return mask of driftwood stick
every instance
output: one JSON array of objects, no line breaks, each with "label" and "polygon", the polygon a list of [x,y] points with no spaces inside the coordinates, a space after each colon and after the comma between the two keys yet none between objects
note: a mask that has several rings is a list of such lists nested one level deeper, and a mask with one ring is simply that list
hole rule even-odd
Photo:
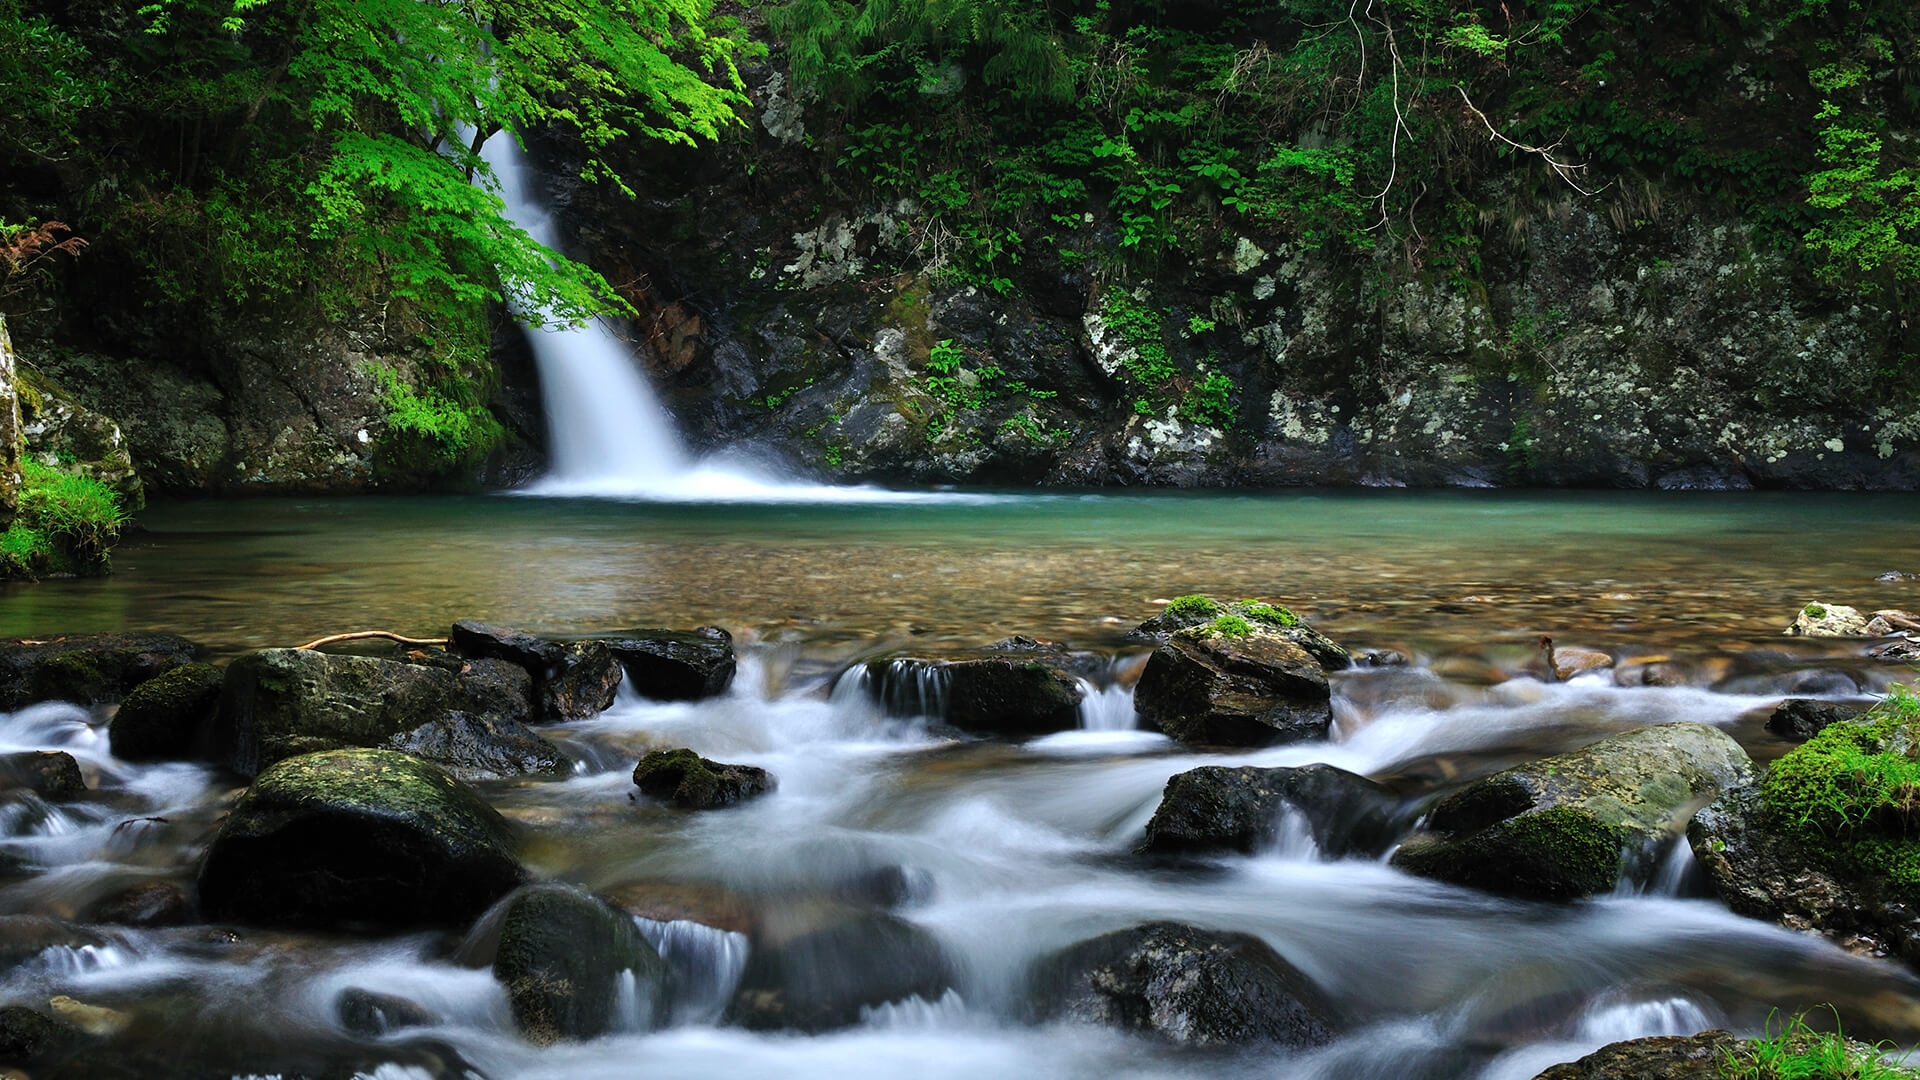
[{"label": "driftwood stick", "polygon": [[385,638],[404,644],[428,646],[429,645],[445,645],[449,640],[445,638],[425,639],[408,637],[382,630],[366,630],[326,636],[296,647],[303,650],[314,649],[322,645],[343,641],[376,638]]}]

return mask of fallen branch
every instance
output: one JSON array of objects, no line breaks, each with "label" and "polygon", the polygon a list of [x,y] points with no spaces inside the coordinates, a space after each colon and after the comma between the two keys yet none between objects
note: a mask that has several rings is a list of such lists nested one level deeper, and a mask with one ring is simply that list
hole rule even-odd
[{"label": "fallen branch", "polygon": [[447,638],[424,639],[407,637],[383,630],[367,630],[331,635],[294,647],[303,650],[311,650],[323,645],[344,641],[378,638],[388,639],[404,644],[424,646],[440,646],[448,644]]}]

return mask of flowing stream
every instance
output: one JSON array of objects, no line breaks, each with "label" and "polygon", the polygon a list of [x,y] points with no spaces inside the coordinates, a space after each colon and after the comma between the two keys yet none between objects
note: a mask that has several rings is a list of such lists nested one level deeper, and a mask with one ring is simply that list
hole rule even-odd
[{"label": "flowing stream", "polygon": [[[118,560],[115,578],[0,590],[0,634],[164,627],[224,653],[370,625],[423,633],[469,615],[561,633],[721,621],[741,641],[743,667],[729,696],[689,705],[622,696],[600,717],[547,730],[577,764],[570,780],[480,785],[519,831],[523,856],[539,874],[579,883],[659,915],[641,925],[689,988],[669,1029],[536,1049],[515,1035],[502,991],[486,973],[456,966],[438,936],[342,937],[247,930],[95,928],[92,943],[45,948],[0,975],[0,1004],[69,998],[116,1011],[183,1063],[385,1061],[384,1078],[440,1075],[455,1060],[488,1077],[984,1077],[988,1076],[1524,1079],[1614,1039],[1723,1026],[1756,1032],[1772,1012],[1832,1003],[1860,1035],[1920,1041],[1920,981],[1903,968],[1733,914],[1703,892],[1683,849],[1670,853],[1653,885],[1567,906],[1510,901],[1405,875],[1374,859],[1327,859],[1295,822],[1263,853],[1172,867],[1131,854],[1169,776],[1200,764],[1337,764],[1417,794],[1639,725],[1684,719],[1723,726],[1763,761],[1786,749],[1760,722],[1783,694],[1859,698],[1908,672],[1863,660],[1858,644],[1780,638],[1779,627],[1805,599],[1920,608],[1920,582],[1874,580],[1915,560],[1920,513],[1907,502],[1859,497],[1297,496],[1118,498],[1010,496],[893,507],[697,507],[543,500],[298,500],[158,506]],[[1345,1015],[1338,1041],[1314,1052],[1181,1051],[1146,1038],[1026,1018],[1023,981],[1036,958],[1088,937],[1156,918],[1257,934],[1323,986]],[[1145,651],[1120,637],[1168,595],[1203,590],[1286,601],[1351,647],[1402,651],[1412,662],[1336,676],[1336,729],[1328,742],[1200,755],[1133,727],[1128,677]],[[0,913],[84,919],[98,899],[139,880],[187,881],[237,782],[201,764],[130,765],[111,756],[100,711],[51,703],[0,716],[0,749],[67,749],[96,792],[75,804],[0,795]],[[717,1021],[765,919],[886,906],[937,941],[957,969],[952,993],[876,1006],[853,1028],[814,1036],[749,1032]],[[957,737],[924,716],[883,715],[840,674],[854,659],[932,643],[982,642],[1015,631],[1051,637],[1115,657],[1091,682],[1081,729],[1019,743]],[[773,772],[778,791],[733,809],[688,815],[633,800],[629,771],[646,748],[678,745]],[[1685,671],[1683,686],[1622,685],[1607,672],[1549,686],[1529,674],[1531,634]],[[354,989],[408,1002],[416,1026],[345,1026],[341,1002]]]}]

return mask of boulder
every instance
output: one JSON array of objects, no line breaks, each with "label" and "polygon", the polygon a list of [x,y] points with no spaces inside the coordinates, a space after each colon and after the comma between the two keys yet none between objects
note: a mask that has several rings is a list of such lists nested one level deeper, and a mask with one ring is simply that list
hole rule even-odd
[{"label": "boulder", "polygon": [[1172,776],[1146,831],[1141,853],[1170,854],[1249,853],[1273,841],[1279,816],[1289,808],[1305,817],[1317,847],[1327,856],[1376,855],[1385,852],[1411,822],[1412,815],[1398,795],[1369,779],[1323,763],[1304,766],[1274,768],[1205,766]]},{"label": "boulder", "polygon": [[1856,608],[1817,601],[1806,604],[1797,612],[1794,621],[1784,633],[1793,636],[1832,637],[1867,637],[1867,619]]},{"label": "boulder", "polygon": [[[1170,600],[1161,613],[1140,624],[1126,635],[1131,641],[1165,643],[1174,633],[1207,624],[1222,616],[1237,618],[1266,627],[1305,649],[1325,671],[1342,670],[1353,665],[1351,652],[1313,628],[1288,608],[1259,601],[1247,600],[1229,603],[1201,595],[1187,595]],[[1406,662],[1403,655],[1394,650],[1378,650],[1366,656],[1374,667]]]},{"label": "boulder", "polygon": [[1305,648],[1264,624],[1227,615],[1210,622],[1175,632],[1150,657],[1135,689],[1135,709],[1142,720],[1185,744],[1252,746],[1326,738],[1332,722],[1330,689],[1322,667]]},{"label": "boulder", "polygon": [[399,749],[439,763],[466,780],[565,772],[567,765],[558,749],[526,727],[530,705],[530,675],[513,663],[487,659],[470,660],[454,671],[442,665],[320,653],[312,650],[270,649],[241,656],[228,667],[214,734],[215,757],[246,777],[284,758],[345,746]]},{"label": "boulder", "polygon": [[[495,977],[506,989],[514,1017],[523,1034],[536,1045],[596,1037],[634,1022],[644,1031],[662,1027],[671,1013],[671,982],[666,963],[640,932],[633,917],[581,889],[559,883],[539,883],[516,889],[481,920],[460,950],[463,961],[489,964]],[[622,1006],[622,983],[632,979],[631,1004]],[[621,1008],[630,1006],[635,1012],[623,1018]]]},{"label": "boulder", "polygon": [[1831,723],[1854,718],[1866,711],[1866,705],[1804,698],[1793,698],[1782,701],[1769,716],[1766,722],[1767,730],[1792,742],[1805,742]]},{"label": "boulder", "polygon": [[601,638],[622,666],[631,688],[642,697],[662,701],[698,700],[726,693],[735,677],[736,661],[731,635],[721,627],[707,626],[688,631],[657,629],[632,630]]},{"label": "boulder", "polygon": [[1391,864],[1412,873],[1517,897],[1564,900],[1610,891],[1622,877],[1642,883],[1652,875],[1660,853],[1679,838],[1696,809],[1727,789],[1751,781],[1753,765],[1740,745],[1720,729],[1698,724],[1676,723],[1630,730],[1575,751],[1520,765],[1475,781],[1436,804],[1423,830],[1408,838],[1394,854]]},{"label": "boulder", "polygon": [[866,685],[873,698],[892,715],[934,717],[963,730],[983,734],[1022,737],[1076,729],[1080,726],[1080,705],[1086,693],[1079,670],[1081,659],[1062,646],[1017,636],[971,652],[938,657],[900,657],[868,661]]},{"label": "boulder", "polygon": [[1719,1080],[1728,1075],[1724,1065],[1741,1043],[1726,1031],[1712,1030],[1690,1036],[1655,1036],[1613,1043],[1573,1062],[1556,1065],[1537,1076],[1534,1080]]},{"label": "boulder", "polygon": [[60,751],[25,751],[0,754],[0,791],[17,787],[32,791],[45,799],[56,801],[71,799],[86,794],[87,788],[77,762],[70,754]]},{"label": "boulder", "polygon": [[347,925],[464,927],[527,876],[513,854],[507,822],[466,785],[435,766],[402,753],[372,748],[324,751],[282,761],[263,771],[234,807],[208,851],[198,877],[201,906],[208,918],[271,926],[328,927]]},{"label": "boulder", "polygon": [[37,639],[11,639],[0,642],[0,711],[14,710],[35,702],[57,700],[87,705],[116,701],[141,682],[191,661],[195,647],[185,639],[171,634],[103,634]]},{"label": "boulder", "polygon": [[1336,1026],[1335,1011],[1314,983],[1258,938],[1245,934],[1206,930],[1170,922],[1153,922],[1081,942],[1039,960],[1029,977],[1029,1001],[1038,1020],[1067,1019],[1156,1034],[1175,1043],[1200,1046],[1271,1042],[1300,1049],[1331,1042]]},{"label": "boulder", "polygon": [[0,1007],[0,1063],[29,1063],[84,1042],[89,1038],[84,1031],[67,1021],[18,1005]]},{"label": "boulder", "polygon": [[752,1030],[793,1029],[814,1033],[859,1023],[862,1010],[912,997],[935,1002],[954,985],[953,967],[943,948],[927,932],[895,915],[836,906],[794,905],[764,912],[751,937],[748,962],[726,1014],[730,1020]]},{"label": "boulder", "polygon": [[128,761],[159,761],[186,758],[197,752],[219,706],[223,680],[222,671],[209,663],[195,662],[171,669],[140,684],[129,691],[109,725],[110,745],[115,756]]},{"label": "boulder", "polygon": [[623,670],[606,644],[595,641],[568,643],[550,641],[522,631],[464,619],[452,625],[448,647],[458,655],[473,659],[504,661],[524,669],[531,678],[536,722],[556,723],[589,718],[610,707]]},{"label": "boulder", "polygon": [[721,808],[762,794],[774,788],[774,779],[763,769],[751,766],[719,763],[699,756],[689,749],[652,750],[638,762],[633,773],[633,781],[643,794],[683,809],[697,810]]}]

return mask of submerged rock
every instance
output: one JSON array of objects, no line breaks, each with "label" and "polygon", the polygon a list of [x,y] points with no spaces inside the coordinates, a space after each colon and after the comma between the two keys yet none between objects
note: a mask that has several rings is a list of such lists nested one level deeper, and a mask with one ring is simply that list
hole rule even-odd
[{"label": "submerged rock", "polygon": [[1615,1042],[1573,1062],[1556,1065],[1537,1076],[1534,1080],[1720,1080],[1727,1075],[1724,1064],[1740,1043],[1729,1032],[1711,1030],[1691,1036],[1658,1036]]},{"label": "submerged rock", "polygon": [[335,999],[335,1015],[344,1029],[351,1033],[369,1038],[378,1038],[406,1028],[423,1026],[438,1022],[438,1017],[424,1007],[408,999],[350,986]]},{"label": "submerged rock", "polygon": [[1212,931],[1170,922],[1154,922],[1084,941],[1039,960],[1028,979],[1031,1009],[1040,1020],[1063,1018],[1156,1034],[1175,1043],[1199,1046],[1270,1042],[1292,1047],[1312,1047],[1331,1041],[1336,1027],[1335,1011],[1314,983],[1258,938],[1246,934]]},{"label": "submerged rock", "polygon": [[707,626],[688,631],[661,629],[634,630],[601,638],[623,667],[632,689],[644,698],[665,701],[698,700],[726,693],[736,673],[736,658],[730,633],[719,627]]},{"label": "submerged rock", "polygon": [[439,768],[400,752],[347,748],[283,760],[262,773],[234,807],[208,851],[199,876],[200,903],[208,918],[271,926],[328,927],[348,925],[464,927],[523,880],[526,873],[512,853],[507,822],[472,790]]},{"label": "submerged rock", "polygon": [[290,649],[271,649],[244,655],[228,668],[214,737],[215,757],[243,775],[252,775],[274,762],[305,753],[345,747],[391,748],[428,758],[469,779],[564,772],[566,761],[555,746],[529,729],[530,676],[520,667],[500,660],[474,659],[455,671],[442,666]]},{"label": "submerged rock", "polygon": [[870,661],[866,665],[867,687],[874,698],[891,714],[932,716],[963,730],[989,735],[1030,736],[1075,729],[1080,725],[1080,705],[1087,694],[1079,673],[1080,658],[1061,645],[1015,636],[973,652],[940,657],[901,657]]},{"label": "submerged rock", "polygon": [[217,711],[223,683],[223,672],[209,663],[197,662],[174,668],[136,686],[127,695],[109,725],[110,745],[115,756],[124,760],[140,762],[174,760],[195,754]]},{"label": "submerged rock", "polygon": [[[667,965],[641,933],[631,915],[580,889],[555,882],[524,886],[508,895],[478,924],[461,950],[463,960],[489,964],[495,977],[506,989],[514,1017],[522,1033],[535,1045],[597,1037],[630,1022],[648,1031],[664,1025],[671,1008],[671,981]],[[623,994],[622,983],[630,980],[631,990]]]},{"label": "submerged rock", "polygon": [[914,997],[935,1002],[954,986],[953,967],[944,950],[930,934],[909,922],[887,913],[840,907],[799,906],[766,911],[752,936],[747,966],[727,1012],[728,1019],[752,1030],[794,1029],[813,1033],[859,1023],[861,1010]]},{"label": "submerged rock", "polygon": [[33,915],[0,915],[0,974],[39,955],[49,948],[81,949],[106,945],[109,939],[97,931],[55,918]]},{"label": "submerged rock", "polygon": [[39,701],[58,700],[88,705],[119,700],[129,691],[147,679],[191,661],[195,647],[185,639],[171,634],[106,634],[61,637],[47,640],[15,639],[0,641],[0,710],[14,710]]},{"label": "submerged rock", "polygon": [[1566,900],[1608,891],[1623,877],[1640,883],[1650,877],[1659,853],[1680,837],[1695,809],[1726,789],[1751,781],[1753,767],[1744,750],[1726,732],[1702,724],[1676,723],[1630,730],[1578,750],[1517,766],[1469,784],[1436,804],[1422,831],[1408,838],[1393,856],[1392,864],[1412,873],[1512,896]]},{"label": "submerged rock", "polygon": [[[1302,647],[1327,671],[1343,670],[1354,664],[1350,651],[1313,628],[1288,608],[1259,601],[1245,600],[1229,603],[1201,595],[1187,595],[1170,600],[1160,614],[1148,619],[1127,634],[1129,640],[1159,643],[1166,641],[1176,632],[1208,624],[1222,616],[1236,618],[1265,627]],[[1405,657],[1393,650],[1378,650],[1366,656],[1370,664],[1378,667],[1405,662]]]},{"label": "submerged rock", "polygon": [[1766,722],[1766,729],[1792,742],[1805,742],[1831,723],[1854,718],[1866,711],[1867,705],[1805,698],[1795,698],[1782,701],[1769,716]]},{"label": "submerged rock", "polygon": [[87,907],[83,916],[88,922],[148,928],[184,925],[192,920],[193,906],[185,888],[173,881],[149,881],[135,884],[104,896]]},{"label": "submerged rock", "polygon": [[1223,615],[1210,622],[1175,632],[1151,655],[1135,689],[1135,709],[1144,721],[1185,744],[1252,746],[1325,738],[1333,722],[1330,689],[1321,666],[1305,648],[1263,623]]},{"label": "submerged rock", "polygon": [[763,769],[752,766],[719,763],[701,757],[688,748],[651,751],[638,762],[633,773],[633,782],[644,795],[670,803],[678,808],[696,810],[721,808],[762,794],[774,788],[773,778]]},{"label": "submerged rock", "polygon": [[86,1041],[89,1037],[84,1030],[62,1019],[21,1006],[11,1005],[0,1008],[0,1063],[29,1063]]},{"label": "submerged rock", "polygon": [[1376,855],[1384,852],[1410,823],[1411,815],[1398,795],[1366,778],[1323,763],[1304,766],[1274,768],[1205,766],[1172,776],[1145,833],[1141,852],[1157,854],[1200,854],[1227,851],[1249,853],[1272,841],[1280,815],[1290,807],[1305,818],[1317,847],[1327,856]]},{"label": "submerged rock", "polygon": [[1824,637],[1868,637],[1866,618],[1855,608],[1816,601],[1807,604],[1797,612],[1794,621],[1786,631],[1786,635]]},{"label": "submerged rock", "polygon": [[48,800],[60,801],[86,794],[87,788],[77,762],[70,754],[62,751],[24,751],[0,755],[0,792],[12,787],[25,788]]}]

